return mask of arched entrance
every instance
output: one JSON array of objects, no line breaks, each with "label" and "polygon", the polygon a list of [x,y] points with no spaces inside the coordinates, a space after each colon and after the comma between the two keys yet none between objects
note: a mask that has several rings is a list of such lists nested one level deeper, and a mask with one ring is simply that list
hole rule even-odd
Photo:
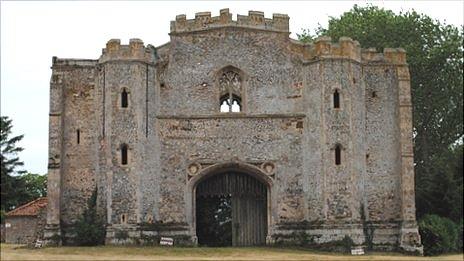
[{"label": "arched entrance", "polygon": [[268,196],[269,192],[268,185],[264,182],[256,177],[256,173],[249,173],[241,169],[228,168],[218,172],[215,172],[204,177],[197,182],[195,188],[195,207],[196,233],[199,245],[214,246],[243,246],[264,245],[266,241],[268,221]]}]

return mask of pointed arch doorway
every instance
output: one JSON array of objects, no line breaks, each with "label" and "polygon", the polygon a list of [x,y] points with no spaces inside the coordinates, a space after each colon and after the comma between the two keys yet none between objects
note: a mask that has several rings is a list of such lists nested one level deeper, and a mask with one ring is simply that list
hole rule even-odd
[{"label": "pointed arch doorway", "polygon": [[225,169],[225,170],[208,175],[202,178],[196,183],[195,190],[195,207],[196,233],[199,245],[208,246],[247,246],[264,245],[266,241],[268,222],[268,199],[269,189],[268,184],[251,173],[237,169]]}]

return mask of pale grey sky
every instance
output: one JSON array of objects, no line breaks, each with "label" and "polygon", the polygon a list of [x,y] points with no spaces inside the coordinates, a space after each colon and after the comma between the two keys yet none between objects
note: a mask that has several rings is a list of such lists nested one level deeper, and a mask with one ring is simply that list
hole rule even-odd
[{"label": "pale grey sky", "polygon": [[413,9],[446,23],[458,26],[463,24],[464,1],[287,1],[241,1],[237,2],[225,1],[194,1],[182,2],[178,1],[102,2],[49,1],[45,2],[7,2],[1,1],[1,115],[13,118],[13,135],[26,134],[20,145],[26,149],[19,156],[24,161],[26,170],[36,173],[44,174],[47,170],[48,144],[49,81],[51,73],[50,69],[52,56],[63,58],[82,58],[97,59],[108,40],[112,38],[120,38],[123,44],[127,44],[130,38],[140,38],[147,44],[158,46],[169,41],[169,23],[178,14],[186,14],[188,19],[194,18],[195,12],[211,11],[213,16],[217,16],[221,8],[229,8],[235,20],[237,14],[247,15],[249,10],[264,11],[266,17],[272,17],[272,13],[287,13],[290,17],[291,38],[296,38],[296,33],[300,33],[302,28],[316,28],[319,23],[325,27],[330,16],[338,16],[347,11],[355,4],[363,6],[369,3],[392,10],[396,13]]}]

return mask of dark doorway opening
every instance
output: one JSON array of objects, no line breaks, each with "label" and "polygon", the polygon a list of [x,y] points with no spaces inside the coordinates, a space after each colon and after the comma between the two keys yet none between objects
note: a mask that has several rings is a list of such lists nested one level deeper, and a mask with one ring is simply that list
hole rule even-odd
[{"label": "dark doorway opening", "polygon": [[201,197],[201,199],[197,200],[197,230],[198,244],[201,246],[211,246],[215,247],[232,246],[232,221],[231,196],[217,196],[215,197]]},{"label": "dark doorway opening", "polygon": [[196,230],[199,246],[241,246],[264,245],[267,232],[267,189],[266,185],[250,175],[238,172],[228,172],[215,175],[204,180],[199,183],[196,189]]}]

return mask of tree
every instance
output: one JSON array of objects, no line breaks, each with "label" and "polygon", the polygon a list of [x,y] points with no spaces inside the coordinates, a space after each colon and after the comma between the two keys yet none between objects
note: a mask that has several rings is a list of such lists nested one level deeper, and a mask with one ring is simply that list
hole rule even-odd
[{"label": "tree", "polygon": [[452,149],[450,152],[451,155],[445,158],[446,162],[441,163],[444,166],[448,166],[447,172],[448,179],[451,180],[450,184],[444,191],[444,201],[448,203],[448,208],[444,211],[446,211],[444,216],[447,216],[455,222],[462,224],[463,218],[463,174],[464,170],[463,165],[464,158],[463,155],[464,149],[464,145],[462,144]]},{"label": "tree", "polygon": [[106,232],[104,222],[102,217],[98,215],[97,210],[97,191],[96,187],[89,199],[88,198],[87,206],[82,215],[75,224],[74,228],[75,238],[77,245],[87,246],[100,245],[104,244]]},{"label": "tree", "polygon": [[424,246],[424,251],[425,255],[435,255],[453,251],[459,250],[457,245],[459,236],[458,225],[452,222],[450,219],[438,216],[439,215],[425,215],[424,218],[419,221],[419,230],[421,234],[421,240]]},{"label": "tree", "polygon": [[1,183],[0,181],[1,191],[1,196],[0,219],[2,223],[4,215],[7,211],[11,210],[20,205],[24,204],[37,198],[46,196],[46,186],[47,175],[31,174],[32,173],[23,174],[27,172],[23,170],[17,170],[18,167],[21,167],[25,164],[19,160],[18,153],[24,150],[16,145],[24,136],[22,135],[11,137],[12,127],[12,120],[5,116],[0,116],[0,159],[1,163],[0,167]]},{"label": "tree", "polygon": [[[423,14],[419,14],[414,11],[397,14],[374,6],[362,7],[355,5],[350,11],[345,13],[339,18],[331,17],[328,28],[319,27],[316,31],[317,36],[326,35],[335,40],[342,36],[348,36],[360,42],[362,47],[376,47],[378,51],[382,51],[384,47],[404,47],[407,52],[407,60],[410,69],[413,106],[414,147],[416,179],[416,191],[417,213],[419,217],[427,213],[438,213],[442,211],[444,195],[446,185],[454,182],[456,177],[449,174],[448,163],[455,160],[452,156],[453,146],[463,138],[463,38],[463,29],[450,25],[445,25]],[[310,42],[313,37],[306,29],[299,39]],[[462,185],[461,190],[450,194],[460,193],[462,201]],[[443,184],[436,187],[437,181]],[[462,183],[462,171],[459,176]],[[462,220],[462,211],[459,216]]]},{"label": "tree", "polygon": [[20,187],[20,182],[16,175],[25,173],[22,171],[18,171],[17,168],[23,166],[24,164],[17,155],[20,152],[24,149],[15,145],[24,137],[23,135],[15,136],[10,138],[12,126],[12,120],[5,116],[0,116],[0,122],[0,171],[1,179],[0,183],[1,189],[1,209],[3,212],[12,209],[18,204],[17,193],[16,193]]},{"label": "tree", "polygon": [[19,204],[23,204],[38,198],[41,197],[45,197],[47,194],[47,175],[43,175],[30,173],[28,173],[18,177],[20,185],[16,192],[18,198]]}]

